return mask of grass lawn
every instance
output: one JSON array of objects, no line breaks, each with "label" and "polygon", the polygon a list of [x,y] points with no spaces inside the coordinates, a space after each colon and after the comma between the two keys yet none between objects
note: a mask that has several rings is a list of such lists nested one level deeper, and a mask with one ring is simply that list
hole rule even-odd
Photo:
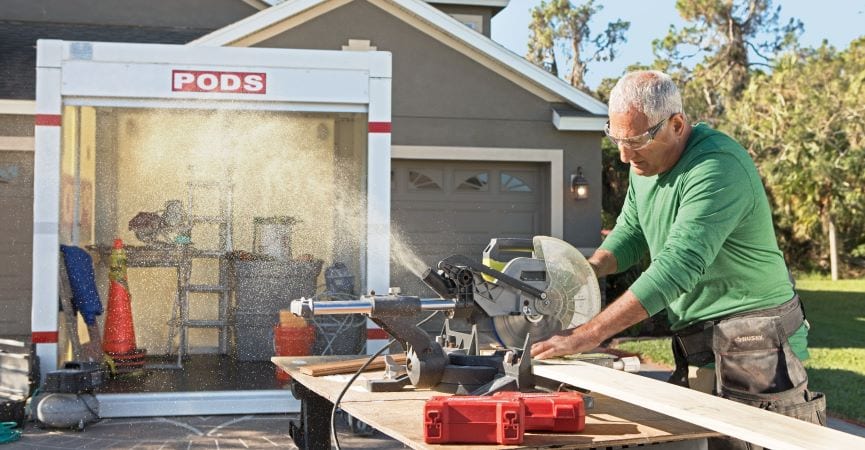
[{"label": "grass lawn", "polygon": [[[812,327],[809,336],[809,347],[811,358],[805,362],[809,375],[811,389],[827,394],[828,409],[833,416],[849,419],[865,424],[865,280],[843,280],[834,282],[824,279],[808,278],[797,280],[797,288],[804,303],[807,317]],[[652,361],[670,367],[674,365],[670,347],[670,340],[662,338],[619,343],[618,348],[640,354]]]}]

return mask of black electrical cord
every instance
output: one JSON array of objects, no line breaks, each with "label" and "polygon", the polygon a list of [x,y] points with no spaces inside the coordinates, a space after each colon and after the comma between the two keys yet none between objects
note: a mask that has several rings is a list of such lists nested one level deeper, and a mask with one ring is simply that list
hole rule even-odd
[{"label": "black electrical cord", "polygon": [[[382,354],[392,344],[397,340],[391,338],[388,343],[368,358],[368,359],[355,373],[345,385],[334,401],[333,408],[331,412],[330,422],[331,432],[331,439],[337,450],[341,450],[338,439],[335,427],[335,419],[339,404],[342,398],[353,383],[366,368],[374,359]],[[416,324],[418,327],[432,319],[438,312],[438,311],[432,313],[424,319]]]}]

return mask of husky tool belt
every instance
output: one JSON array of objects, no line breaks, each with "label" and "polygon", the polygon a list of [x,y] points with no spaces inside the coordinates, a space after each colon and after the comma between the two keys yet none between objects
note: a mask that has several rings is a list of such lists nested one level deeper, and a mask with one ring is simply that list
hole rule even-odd
[{"label": "husky tool belt", "polygon": [[825,425],[825,398],[822,393],[807,390],[807,374],[802,363],[789,346],[788,338],[798,330],[806,319],[798,295],[789,301],[776,307],[734,315],[720,320],[706,322],[676,333],[673,344],[677,368],[670,381],[687,387],[688,365],[701,366],[715,362],[715,390],[716,395],[746,404],[804,420]]}]

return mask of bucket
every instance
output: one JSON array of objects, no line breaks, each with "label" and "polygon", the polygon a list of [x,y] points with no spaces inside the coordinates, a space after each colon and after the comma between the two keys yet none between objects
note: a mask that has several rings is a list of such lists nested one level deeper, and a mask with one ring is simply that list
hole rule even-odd
[{"label": "bucket", "polygon": [[291,232],[292,226],[296,224],[296,220],[290,216],[276,216],[272,217],[254,217],[253,244],[254,252],[282,261],[287,260],[291,258]]},{"label": "bucket", "polygon": [[[291,327],[278,325],[274,327],[274,354],[277,356],[309,356],[315,339],[315,328],[311,325],[299,327]],[[291,381],[290,375],[278,367],[276,369],[276,380],[283,382]]]}]

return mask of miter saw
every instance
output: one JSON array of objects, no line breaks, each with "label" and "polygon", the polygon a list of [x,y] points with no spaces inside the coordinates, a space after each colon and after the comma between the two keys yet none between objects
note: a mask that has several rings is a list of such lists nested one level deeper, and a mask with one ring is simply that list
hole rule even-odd
[{"label": "miter saw", "polygon": [[[386,379],[369,381],[368,388],[372,391],[400,390],[407,384],[446,392],[486,394],[501,390],[533,390],[538,383],[531,373],[530,343],[543,340],[564,329],[581,325],[599,313],[601,298],[597,279],[590,265],[577,249],[565,242],[551,237],[539,236],[522,242],[528,256],[513,258],[499,271],[460,255],[447,257],[424,273],[423,280],[440,298],[423,298],[391,292],[387,295],[363,295],[358,300],[336,301],[313,301],[304,298],[292,301],[291,309],[294,314],[308,318],[318,315],[358,313],[366,315],[406,347],[408,359],[404,367],[389,363]],[[434,338],[415,324],[417,315],[426,311],[443,311],[447,318],[441,334]],[[494,252],[499,241],[493,240],[485,253]],[[492,347],[492,354],[483,354]]]}]

